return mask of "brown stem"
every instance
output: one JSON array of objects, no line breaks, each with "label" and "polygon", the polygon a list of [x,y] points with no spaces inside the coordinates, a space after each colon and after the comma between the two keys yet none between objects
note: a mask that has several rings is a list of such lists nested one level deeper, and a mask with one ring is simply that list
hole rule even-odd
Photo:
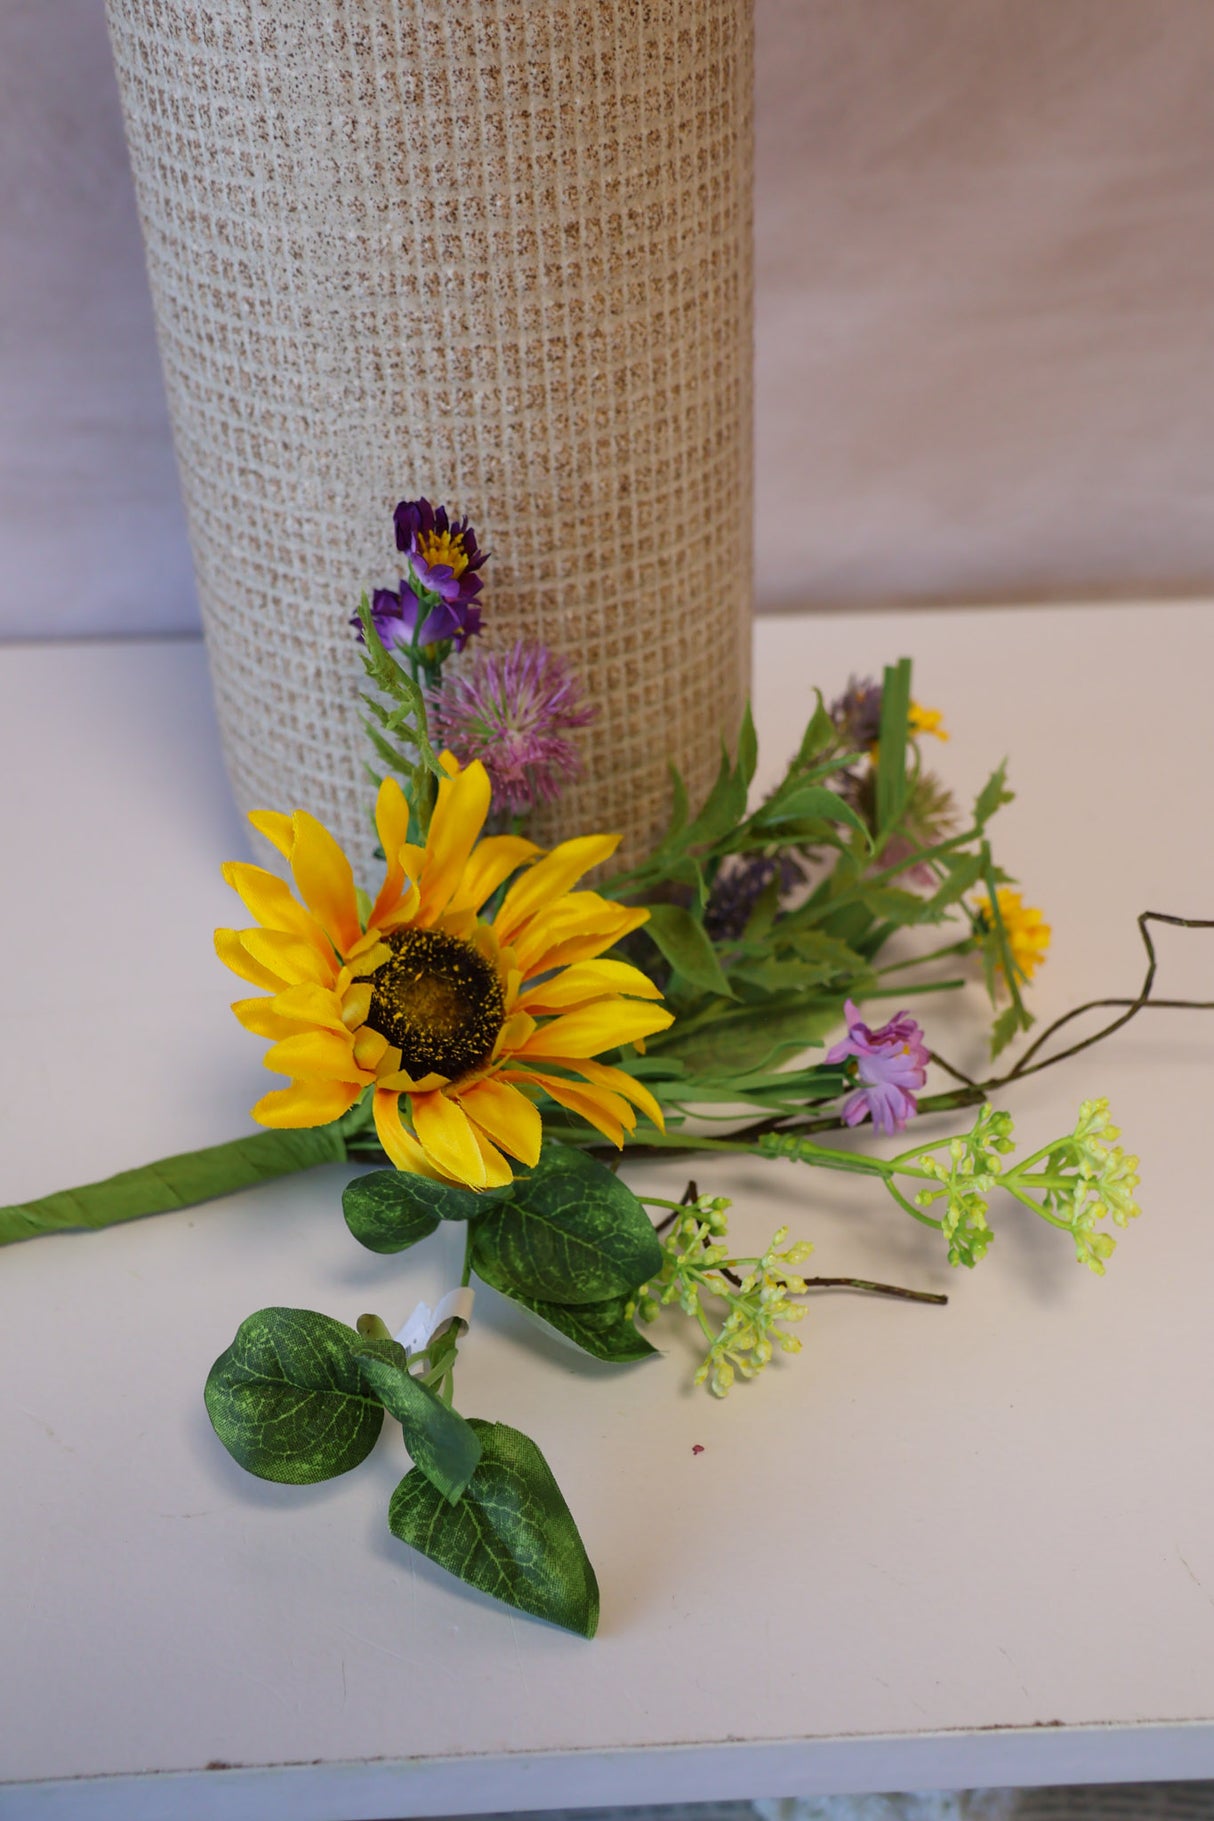
[{"label": "brown stem", "polygon": [[655,1224],[655,1233],[661,1234],[677,1220],[681,1209],[692,1205],[699,1199],[699,1192],[695,1180],[689,1180],[683,1193],[678,1207],[669,1211],[661,1220]]},{"label": "brown stem", "polygon": [[848,1277],[822,1277],[803,1278],[807,1288],[826,1287],[845,1287],[880,1295],[938,1305],[946,1305],[949,1300],[947,1294],[922,1292],[888,1284]]},{"label": "brown stem", "polygon": [[[962,1085],[958,1090],[920,1098],[918,1105],[919,1114],[954,1110],[982,1103],[993,1091],[1083,1052],[1120,1029],[1144,1009],[1191,1009],[1214,1010],[1214,1001],[1152,998],[1152,990],[1158,963],[1148,926],[1152,921],[1186,929],[1214,929],[1214,919],[1196,919],[1145,910],[1136,920],[1149,961],[1141,990],[1134,999],[1106,998],[1089,1001],[1070,1009],[1046,1027],[1007,1073],[976,1082],[934,1051],[931,1059]],[[807,1136],[822,1132],[843,1129],[845,1123],[837,1113],[813,1119],[789,1120],[786,1114],[761,1118],[729,1135],[740,1143],[751,1143],[770,1131]],[[1032,1061],[1049,1039],[1072,1020],[1094,1009],[1122,1007],[1121,1014],[1089,1037],[1036,1061]],[[628,1146],[629,1156],[668,1156],[661,1147]]]}]

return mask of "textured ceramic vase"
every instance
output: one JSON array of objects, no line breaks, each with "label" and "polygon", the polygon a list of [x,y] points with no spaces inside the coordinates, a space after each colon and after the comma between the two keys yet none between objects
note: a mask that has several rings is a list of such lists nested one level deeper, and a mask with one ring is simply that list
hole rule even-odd
[{"label": "textured ceramic vase", "polygon": [[241,807],[310,808],[371,868],[358,698],[363,675],[347,620],[363,588],[397,582],[392,506],[419,493],[468,515],[493,556],[484,573],[485,645],[500,649],[521,634],[546,640],[579,668],[600,715],[580,738],[586,765],[541,834],[621,828],[634,854],[654,836],[668,808],[667,760],[684,770],[694,800],[708,789],[723,735],[732,741],[748,685],[752,498],[751,310],[752,0],[347,0],[106,0],[226,758]]}]

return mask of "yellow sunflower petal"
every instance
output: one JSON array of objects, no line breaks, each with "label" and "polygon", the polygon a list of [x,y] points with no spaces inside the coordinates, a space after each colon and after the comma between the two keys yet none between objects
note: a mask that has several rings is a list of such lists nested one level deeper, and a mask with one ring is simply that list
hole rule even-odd
[{"label": "yellow sunflower petal", "polygon": [[511,1013],[505,1020],[495,1042],[493,1054],[494,1059],[517,1052],[536,1030],[536,1022],[529,1014],[520,1011]]},{"label": "yellow sunflower petal", "polygon": [[408,840],[409,806],[396,779],[385,778],[379,787],[375,811],[376,826],[380,844],[386,859],[385,879],[372,909],[368,924],[378,927],[381,918],[397,904],[404,886],[406,874],[400,860],[400,850]]},{"label": "yellow sunflower petal", "polygon": [[620,913],[611,927],[583,936],[572,936],[553,945],[527,970],[530,976],[556,968],[571,965],[599,956],[619,942],[622,938],[648,921],[649,911],[641,907],[625,910],[620,906]]},{"label": "yellow sunflower petal", "polygon": [[513,940],[518,965],[526,976],[548,971],[556,966],[595,957],[650,918],[647,908],[619,906],[593,892],[572,893],[533,918]]},{"label": "yellow sunflower petal", "polygon": [[365,1022],[370,1010],[373,988],[369,982],[357,982],[346,989],[341,998],[341,1020],[347,1029],[353,1030]]},{"label": "yellow sunflower petal", "polygon": [[[354,1059],[360,1068],[375,1073],[390,1047],[388,1039],[379,1032],[365,1026],[358,1031],[354,1039],[353,1050]],[[400,1051],[395,1051],[397,1059]]]},{"label": "yellow sunflower petal", "polygon": [[383,1148],[396,1168],[433,1179],[445,1180],[440,1172],[434,1168],[420,1144],[402,1125],[399,1110],[399,1095],[394,1092],[377,1090],[373,1097],[373,1114],[377,1135]]},{"label": "yellow sunflower petal", "polygon": [[275,1041],[293,1034],[296,1027],[291,1020],[283,1017],[274,1010],[274,1000],[263,997],[255,997],[232,1003],[231,1009],[244,1028],[253,1034]]},{"label": "yellow sunflower petal", "polygon": [[268,1069],[300,1081],[366,1082],[367,1072],[361,1071],[354,1057],[352,1044],[348,1035],[325,1030],[309,1030],[290,1036],[274,1044],[262,1059]]},{"label": "yellow sunflower petal", "polygon": [[661,1031],[673,1023],[673,1014],[663,1006],[627,1001],[600,1001],[588,1007],[558,1017],[537,1029],[519,1048],[516,1054],[522,1058],[591,1057],[601,1050],[612,1048]]},{"label": "yellow sunflower petal", "polygon": [[266,869],[243,862],[227,862],[221,869],[225,882],[236,891],[253,917],[262,927],[294,934],[327,948],[326,938],[313,917],[296,899],[284,881]]},{"label": "yellow sunflower petal", "polygon": [[498,1145],[529,1167],[538,1163],[542,1138],[542,1123],[538,1110],[528,1098],[516,1088],[487,1076],[466,1089],[458,1090],[456,1097],[471,1119]]},{"label": "yellow sunflower petal", "polygon": [[358,912],[353,873],[348,859],[335,839],[321,823],[305,811],[297,810],[293,818],[295,837],[290,857],[291,868],[302,899],[338,950],[344,954],[358,942],[362,934]]},{"label": "yellow sunflower petal", "polygon": [[661,990],[640,969],[623,962],[599,959],[570,966],[521,993],[518,1004],[534,1015],[571,1008],[610,994],[624,994],[647,999],[661,999]]},{"label": "yellow sunflower petal", "polygon": [[327,1124],[344,1114],[358,1099],[362,1090],[361,1085],[327,1081],[297,1081],[287,1089],[273,1090],[262,1097],[252,1110],[253,1117],[264,1126],[291,1128],[312,1127]]},{"label": "yellow sunflower petal", "polygon": [[327,961],[314,946],[300,938],[284,932],[256,929],[239,933],[241,946],[249,956],[275,977],[278,988],[307,983],[323,986],[332,986],[338,971],[336,956]]},{"label": "yellow sunflower petal", "polygon": [[476,760],[457,775],[439,783],[419,884],[421,891],[420,921],[428,926],[444,912],[462,880],[463,873],[489,811],[492,790],[486,769]]},{"label": "yellow sunflower petal", "polygon": [[608,858],[617,848],[622,837],[617,834],[578,837],[560,844],[528,870],[508,891],[495,921],[501,940],[507,943],[527,920],[537,912],[569,892],[571,886],[588,870]]},{"label": "yellow sunflower petal", "polygon": [[471,1128],[485,1167],[486,1176],[485,1187],[489,1189],[507,1186],[513,1181],[513,1173],[509,1161],[476,1123],[472,1122]]},{"label": "yellow sunflower petal", "polygon": [[[378,1081],[379,1087],[398,1093],[427,1093],[436,1088],[447,1086],[451,1078],[432,1071],[419,1078],[412,1077],[406,1070],[397,1068],[384,1070]],[[399,1059],[400,1053],[398,1049],[395,1053]]]},{"label": "yellow sunflower petal", "polygon": [[275,1012],[297,1024],[304,1023],[339,1032],[346,1028],[341,1014],[340,1001],[334,991],[309,981],[286,988],[278,993],[274,1001]]},{"label": "yellow sunflower petal", "polygon": [[214,946],[219,959],[240,978],[275,993],[279,991],[284,983],[280,976],[250,954],[244,945],[241,932],[229,929],[219,929],[214,932]]},{"label": "yellow sunflower petal", "polygon": [[466,865],[461,883],[448,906],[449,913],[465,910],[479,910],[497,888],[515,871],[542,850],[521,836],[502,835],[487,837],[476,846]]},{"label": "yellow sunflower petal", "polygon": [[266,838],[289,863],[294,839],[293,819],[289,816],[275,811],[262,810],[250,812],[248,818],[253,827]]},{"label": "yellow sunflower petal", "polygon": [[569,1069],[581,1075],[591,1084],[612,1089],[637,1106],[659,1130],[665,1130],[664,1116],[660,1105],[649,1089],[624,1069],[586,1059],[569,1059],[564,1063]]},{"label": "yellow sunflower petal", "polygon": [[618,1148],[622,1148],[625,1135],[624,1125],[610,1111],[610,1102],[615,1101],[620,1106],[627,1104],[613,1096],[604,1096],[603,1091],[590,1087],[584,1087],[553,1077],[537,1077],[550,1097],[594,1126]]},{"label": "yellow sunflower petal", "polygon": [[487,1182],[486,1166],[467,1116],[457,1102],[440,1090],[411,1095],[410,1107],[413,1126],[420,1144],[437,1167],[453,1179],[473,1188],[484,1188]]}]

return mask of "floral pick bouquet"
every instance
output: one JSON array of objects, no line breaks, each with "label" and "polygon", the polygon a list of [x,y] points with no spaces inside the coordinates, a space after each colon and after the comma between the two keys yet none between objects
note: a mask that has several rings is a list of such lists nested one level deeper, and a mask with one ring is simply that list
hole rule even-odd
[{"label": "floral pick bouquet", "polygon": [[[952,1264],[974,1266],[991,1246],[990,1201],[1002,1194],[1070,1237],[1076,1259],[1102,1274],[1119,1228],[1136,1214],[1137,1159],[1122,1151],[1104,1099],[1085,1100],[1070,1131],[1018,1158],[1011,1115],[989,1096],[1105,1036],[1153,1001],[1152,919],[1139,919],[1149,965],[1143,987],[1095,1036],[1044,1052],[1081,1006],[1036,1038],[1005,1073],[977,1082],[940,1056],[906,1002],[981,979],[992,1008],[992,1057],[1033,1025],[1024,996],[1051,934],[994,859],[989,826],[1010,794],[1001,764],[965,811],[923,762],[924,742],[948,737],[940,713],[915,702],[906,659],[816,705],[783,779],[758,803],[750,799],[758,752],[749,712],[705,802],[693,806],[673,767],[671,823],[650,855],[629,871],[611,871],[618,835],[577,831],[545,853],[526,834],[531,809],[552,803],[579,762],[574,736],[594,712],[564,661],[535,644],[476,656],[485,555],[468,523],[421,499],[395,509],[402,582],[364,598],[351,624],[362,643],[380,877],[360,882],[335,839],[306,811],[259,810],[250,819],[293,878],[241,861],[223,869],[251,923],[216,932],[217,955],[247,988],[232,1010],[282,1078],[252,1109],[262,1132],[0,1212],[0,1243],[63,1227],[96,1227],[200,1201],[329,1160],[363,1165],[342,1194],[350,1235],[375,1253],[401,1253],[453,1221],[465,1236],[462,1279],[433,1311],[421,1304],[399,1332],[371,1313],[351,1326],[323,1312],[276,1307],[251,1314],[213,1366],[204,1393],[217,1438],[250,1473],[298,1486],[350,1471],[370,1453],[387,1416],[401,1428],[411,1461],[387,1514],[394,1536],[495,1598],[589,1636],[597,1626],[598,1587],[574,1521],[537,1444],[514,1428],[456,1411],[454,1374],[479,1283],[599,1360],[632,1368],[656,1353],[645,1333],[666,1309],[698,1324],[705,1346],[696,1378],[718,1397],[801,1344],[795,1330],[811,1288],[827,1284],[943,1302],[903,1287],[803,1274],[811,1246],[779,1229],[761,1256],[736,1256],[729,1241],[729,1200],[690,1184],[679,1203],[636,1195],[616,1169],[622,1154],[748,1155],[871,1176],[901,1213],[937,1232]],[[969,1128],[938,1130],[889,1158],[828,1140],[866,1124],[885,1138],[971,1108]],[[922,926],[942,933],[910,953],[893,939]],[[955,1085],[924,1094],[933,1061]]]}]

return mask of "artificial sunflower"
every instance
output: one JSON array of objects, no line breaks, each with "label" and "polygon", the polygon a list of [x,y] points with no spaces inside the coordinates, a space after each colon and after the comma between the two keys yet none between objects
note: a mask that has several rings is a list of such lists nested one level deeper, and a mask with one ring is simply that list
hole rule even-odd
[{"label": "artificial sunflower", "polygon": [[[396,1167],[477,1188],[499,1187],[512,1180],[511,1158],[529,1167],[538,1160],[543,1128],[535,1098],[542,1094],[583,1118],[619,1146],[641,1110],[660,1127],[661,1110],[649,1091],[624,1070],[595,1061],[596,1054],[651,1036],[673,1022],[656,986],[637,967],[600,957],[649,914],[570,887],[615,850],[619,836],[593,835],[566,841],[547,853],[518,835],[479,837],[490,807],[491,781],[479,760],[462,770],[448,753],[425,847],[408,842],[409,810],[401,788],[390,778],[379,787],[375,819],[386,862],[385,880],[364,921],[349,861],[329,832],[308,813],[254,812],[249,818],[292,867],[298,900],[284,881],[257,865],[229,862],[223,872],[260,927],[216,932],[216,952],[233,972],[271,995],[240,1000],[232,1008],[245,1028],[272,1040],[264,1063],[292,1080],[287,1088],[266,1093],[252,1111],[267,1126],[302,1127],[326,1124],[349,1110],[369,1087],[378,1139]],[[492,916],[481,914],[507,880],[512,880]]]}]

